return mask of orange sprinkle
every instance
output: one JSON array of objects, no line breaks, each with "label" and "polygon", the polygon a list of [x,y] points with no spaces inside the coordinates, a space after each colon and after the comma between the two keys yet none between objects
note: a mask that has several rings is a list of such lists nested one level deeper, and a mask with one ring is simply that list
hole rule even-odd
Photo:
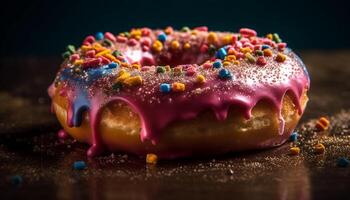
[{"label": "orange sprinkle", "polygon": [[152,164],[153,165],[157,164],[158,160],[158,158],[156,154],[150,153],[151,154],[147,154],[146,157],[146,163],[148,164]]},{"label": "orange sprinkle", "polygon": [[222,38],[222,42],[226,45],[231,43],[232,41],[232,35],[226,35]]},{"label": "orange sprinkle", "polygon": [[171,42],[171,48],[176,50],[177,49],[181,46],[180,45],[178,41],[175,40]]},{"label": "orange sprinkle", "polygon": [[278,53],[275,59],[277,62],[284,62],[286,60],[286,56],[284,54],[280,53]]},{"label": "orange sprinkle", "polygon": [[107,58],[107,59],[111,60],[119,65],[121,64],[120,60],[119,60],[116,58],[111,54],[106,54],[102,56]]},{"label": "orange sprinkle", "polygon": [[327,118],[323,117],[322,117],[317,121],[316,126],[317,130],[322,131],[324,131],[328,129],[330,124],[329,120]]},{"label": "orange sprinkle", "polygon": [[185,84],[178,82],[174,82],[172,85],[172,90],[176,92],[181,92],[185,90]]},{"label": "orange sprinkle", "polygon": [[264,56],[269,57],[271,57],[273,54],[272,50],[268,49],[265,49],[263,50]]},{"label": "orange sprinkle", "polygon": [[197,75],[196,79],[196,83],[197,82],[202,84],[206,82],[206,80],[204,76],[202,75]]},{"label": "orange sprinkle", "polygon": [[154,51],[159,52],[163,49],[163,45],[161,41],[157,40],[153,43],[152,47]]},{"label": "orange sprinkle", "polygon": [[251,53],[253,51],[248,47],[244,47],[246,48],[241,48],[240,51],[245,54],[247,53]]},{"label": "orange sprinkle", "polygon": [[315,145],[314,148],[316,154],[323,154],[325,151],[325,146],[321,143],[319,143]]},{"label": "orange sprinkle", "polygon": [[141,65],[137,63],[133,63],[132,66],[132,68],[134,68],[138,70],[141,70]]},{"label": "orange sprinkle", "polygon": [[231,61],[232,61],[236,60],[236,56],[234,55],[228,55],[228,57],[227,55],[225,59]]},{"label": "orange sprinkle", "polygon": [[183,49],[187,49],[191,48],[191,47],[190,43],[186,42],[188,43],[185,43],[183,47],[185,48]]},{"label": "orange sprinkle", "polygon": [[300,148],[298,147],[291,147],[290,150],[290,155],[298,155],[300,152]]},{"label": "orange sprinkle", "polygon": [[207,40],[209,44],[213,44],[217,42],[218,38],[216,34],[217,33],[211,32],[208,34]]}]

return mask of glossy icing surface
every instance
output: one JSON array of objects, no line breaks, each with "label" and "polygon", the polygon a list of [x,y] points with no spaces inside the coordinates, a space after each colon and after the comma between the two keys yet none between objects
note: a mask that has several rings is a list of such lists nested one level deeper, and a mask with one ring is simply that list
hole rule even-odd
[{"label": "glossy icing surface", "polygon": [[[192,119],[205,110],[212,110],[218,120],[225,120],[230,107],[238,107],[248,120],[251,116],[251,111],[257,102],[264,99],[272,103],[279,114],[280,112],[284,95],[288,90],[301,115],[303,111],[300,105],[300,99],[303,92],[309,88],[309,79],[305,66],[295,53],[285,47],[278,36],[274,35],[263,38],[257,37],[255,31],[248,29],[241,29],[239,33],[208,32],[206,28],[201,27],[181,32],[175,31],[170,28],[164,30],[134,29],[128,33],[123,33],[117,36],[106,32],[103,39],[97,40],[90,36],[83,42],[83,46],[77,50],[71,50],[70,55],[62,65],[54,83],[50,86],[49,91],[50,97],[56,94],[55,90],[60,87],[59,95],[67,97],[69,103],[67,122],[70,126],[79,127],[82,121],[83,112],[87,111],[89,114],[92,132],[92,146],[88,152],[88,156],[95,156],[103,150],[99,136],[98,128],[101,108],[111,102],[117,100],[126,102],[139,116],[142,124],[141,133],[141,141],[150,140],[155,144],[165,127],[175,121]],[[283,133],[284,121],[280,114],[280,132]]]}]

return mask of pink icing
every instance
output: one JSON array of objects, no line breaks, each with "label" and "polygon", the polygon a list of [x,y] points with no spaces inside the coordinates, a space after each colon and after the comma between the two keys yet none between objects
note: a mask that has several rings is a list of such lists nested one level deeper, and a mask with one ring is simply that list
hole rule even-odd
[{"label": "pink icing", "polygon": [[[126,88],[119,92],[109,93],[102,92],[101,87],[111,90],[111,79],[115,76],[109,76],[101,80],[102,84],[94,84],[87,86],[83,84],[68,83],[61,95],[68,97],[67,125],[72,126],[78,126],[72,122],[82,114],[73,109],[78,95],[82,92],[87,92],[89,105],[88,109],[92,134],[91,148],[87,151],[88,156],[94,156],[104,151],[98,128],[100,120],[101,109],[110,102],[117,101],[122,101],[126,103],[139,115],[142,125],[140,134],[142,141],[151,140],[155,145],[165,127],[174,122],[192,119],[205,110],[212,110],[218,120],[226,120],[230,108],[239,109],[246,119],[250,119],[252,109],[261,99],[269,102],[275,107],[280,119],[280,134],[284,133],[284,121],[281,115],[282,101],[286,92],[290,92],[292,100],[301,115],[303,110],[300,104],[300,98],[304,91],[309,88],[309,79],[305,67],[299,58],[292,51],[286,51],[287,59],[282,63],[277,63],[271,58],[267,58],[267,66],[259,66],[242,60],[241,65],[228,68],[234,76],[232,80],[220,80],[214,69],[206,69],[202,66],[192,65],[197,69],[196,73],[205,74],[207,80],[205,84],[200,85],[194,81],[194,77],[174,77],[167,74],[155,75],[156,67],[150,66],[145,70],[133,72],[142,75],[143,82],[141,87],[131,88]],[[208,55],[182,54],[168,58],[142,51],[140,44],[134,44],[130,47],[116,43],[116,48],[125,54],[129,64],[137,61],[150,64],[166,62],[175,63],[179,62],[200,63],[208,58]],[[186,91],[166,94],[159,91],[159,83],[171,83],[175,80],[186,84]],[[55,87],[52,85],[49,89],[49,95],[53,96]],[[197,42],[201,44],[204,37],[198,37]],[[175,34],[174,38],[181,38],[189,35],[180,36]],[[188,67],[183,65],[184,70]]]}]

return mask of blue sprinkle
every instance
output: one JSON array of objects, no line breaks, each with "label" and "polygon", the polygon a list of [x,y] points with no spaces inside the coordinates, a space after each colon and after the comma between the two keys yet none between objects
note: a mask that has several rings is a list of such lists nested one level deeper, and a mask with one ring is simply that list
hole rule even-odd
[{"label": "blue sprinkle", "polygon": [[216,53],[216,57],[223,60],[223,58],[224,60],[227,54],[227,50],[226,52],[225,48],[220,48]]},{"label": "blue sprinkle", "polygon": [[262,50],[270,48],[270,46],[268,45],[262,45]]},{"label": "blue sprinkle", "polygon": [[118,67],[118,64],[114,62],[111,62],[108,66],[109,69],[113,69]]},{"label": "blue sprinkle", "polygon": [[219,72],[219,77],[223,79],[228,79],[232,78],[232,76],[229,70],[225,69],[221,69]]},{"label": "blue sprinkle", "polygon": [[85,162],[83,161],[75,161],[73,165],[73,168],[76,170],[83,170],[87,168],[87,166]]},{"label": "blue sprinkle", "polygon": [[343,157],[342,157],[338,159],[337,162],[337,166],[340,167],[347,167],[350,163],[350,162],[347,158]]},{"label": "blue sprinkle", "polygon": [[163,82],[160,86],[160,91],[164,93],[169,93],[171,91],[171,87],[170,84],[164,83]]},{"label": "blue sprinkle", "polygon": [[164,33],[162,33],[158,35],[158,40],[162,42],[165,42],[167,38],[166,34]]},{"label": "blue sprinkle", "polygon": [[104,34],[101,32],[97,32],[95,35],[96,40],[102,40],[104,38]]},{"label": "blue sprinkle", "polygon": [[290,135],[289,140],[293,142],[297,141],[298,133],[296,132],[294,132]]},{"label": "blue sprinkle", "polygon": [[221,61],[217,61],[213,63],[213,67],[218,69],[219,68],[223,67],[222,66],[222,65]]},{"label": "blue sprinkle", "polygon": [[18,175],[14,175],[10,178],[10,182],[14,185],[18,186],[19,185],[23,182],[23,180],[22,176]]}]

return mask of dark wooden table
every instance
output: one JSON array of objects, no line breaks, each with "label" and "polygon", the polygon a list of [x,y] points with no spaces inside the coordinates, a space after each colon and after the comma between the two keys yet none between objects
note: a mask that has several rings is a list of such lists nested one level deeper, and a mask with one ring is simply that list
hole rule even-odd
[{"label": "dark wooden table", "polygon": [[[64,143],[57,141],[56,134],[59,126],[55,118],[49,111],[49,100],[46,94],[46,88],[53,79],[60,62],[60,58],[3,58],[0,62],[0,199],[186,199],[329,199],[349,199],[350,177],[350,168],[341,168],[336,165],[337,159],[342,156],[350,157],[350,51],[301,51],[301,56],[308,67],[312,79],[309,104],[298,130],[301,135],[297,145],[301,147],[301,155],[291,157],[288,153],[290,142],[278,148],[256,152],[234,153],[218,157],[165,161],[161,161],[155,166],[147,166],[143,158],[121,153],[110,154],[94,159],[87,159],[85,153],[87,146],[69,141]],[[329,131],[318,133],[314,131],[315,120],[321,116],[328,116],[331,120],[331,127]],[[313,146],[317,141],[326,145],[326,154],[316,155],[313,151]],[[72,169],[72,164],[78,160],[85,160],[88,166],[87,170],[79,171]],[[23,180],[13,184],[15,175]]]}]

